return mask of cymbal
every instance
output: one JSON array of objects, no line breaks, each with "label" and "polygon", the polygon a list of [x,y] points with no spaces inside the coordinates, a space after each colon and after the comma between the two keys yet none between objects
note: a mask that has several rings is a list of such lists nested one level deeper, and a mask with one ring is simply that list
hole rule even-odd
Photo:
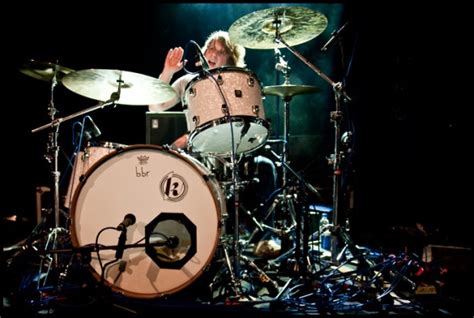
[{"label": "cymbal", "polygon": [[328,22],[327,18],[323,14],[304,7],[276,7],[253,12],[242,17],[235,21],[229,28],[229,36],[235,42],[248,48],[257,49],[262,49],[285,48],[283,43],[275,44],[276,30],[274,22],[276,16],[281,23],[278,29],[281,37],[289,46],[293,46],[301,44],[311,40],[319,35],[326,29]]},{"label": "cymbal", "polygon": [[86,97],[104,102],[110,100],[112,94],[118,91],[118,84],[120,80],[122,81],[120,93],[120,98],[115,103],[129,105],[144,105],[167,102],[177,95],[170,85],[156,78],[136,73],[126,71],[106,69],[87,69],[82,71],[72,72],[63,78],[63,85],[70,90],[78,94]]},{"label": "cymbal", "polygon": [[263,95],[274,95],[279,96],[284,98],[291,97],[295,95],[307,94],[319,92],[322,90],[318,87],[305,85],[298,85],[284,84],[282,85],[267,86],[263,88]]},{"label": "cymbal", "polygon": [[20,72],[28,76],[44,81],[52,81],[56,69],[56,77],[58,81],[61,81],[62,77],[69,73],[74,72],[74,70],[60,65],[49,62],[38,61],[31,59],[19,68]]}]

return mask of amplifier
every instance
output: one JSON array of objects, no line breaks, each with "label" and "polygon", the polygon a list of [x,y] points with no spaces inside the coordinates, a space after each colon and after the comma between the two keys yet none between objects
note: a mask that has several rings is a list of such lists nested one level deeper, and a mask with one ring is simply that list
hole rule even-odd
[{"label": "amplifier", "polygon": [[185,115],[183,112],[173,111],[167,111],[163,112],[146,112],[146,144],[166,145],[170,145],[180,136],[187,132],[187,128]]}]

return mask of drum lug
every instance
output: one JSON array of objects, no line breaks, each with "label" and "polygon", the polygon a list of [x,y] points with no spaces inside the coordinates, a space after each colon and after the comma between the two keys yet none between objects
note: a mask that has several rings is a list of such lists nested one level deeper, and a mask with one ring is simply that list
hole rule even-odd
[{"label": "drum lug", "polygon": [[247,83],[249,87],[254,87],[255,79],[251,77],[250,76],[247,80]]},{"label": "drum lug", "polygon": [[192,119],[196,127],[197,126],[198,126],[200,122],[200,120],[199,116],[193,116],[193,117]]},{"label": "drum lug", "polygon": [[195,88],[191,88],[190,87],[189,94],[191,97],[195,97],[196,96],[196,92]]},{"label": "drum lug", "polygon": [[223,79],[220,73],[217,77],[217,82],[219,85],[223,85]]},{"label": "drum lug", "polygon": [[252,108],[252,112],[258,116],[259,110],[259,106],[257,105],[253,105]]},{"label": "drum lug", "polygon": [[228,114],[228,108],[227,104],[222,104],[221,109],[222,113],[226,115]]}]

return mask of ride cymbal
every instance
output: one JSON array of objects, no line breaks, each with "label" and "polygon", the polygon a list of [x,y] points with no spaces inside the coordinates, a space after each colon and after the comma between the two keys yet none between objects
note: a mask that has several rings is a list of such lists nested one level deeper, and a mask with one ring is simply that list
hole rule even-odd
[{"label": "ride cymbal", "polygon": [[67,74],[74,72],[74,70],[60,65],[49,62],[38,61],[31,59],[19,68],[19,71],[24,74],[33,78],[44,81],[52,81],[56,70],[56,78],[58,82]]},{"label": "ride cymbal", "polygon": [[115,103],[129,105],[144,105],[167,102],[177,95],[170,85],[156,78],[136,73],[126,71],[105,69],[87,69],[68,74],[63,79],[63,85],[73,92],[86,97],[104,102],[110,100],[112,94],[118,92],[119,82],[121,82],[120,89],[120,97]]},{"label": "ride cymbal", "polygon": [[303,85],[298,85],[285,84],[281,85],[267,86],[263,88],[263,95],[275,95],[284,98],[292,97],[296,95],[315,93],[321,91],[321,89],[317,87],[313,86]]},{"label": "ride cymbal", "polygon": [[257,49],[262,49],[285,48],[284,44],[275,42],[276,37],[277,25],[280,36],[289,46],[295,46],[309,41],[321,34],[326,28],[328,23],[327,19],[323,14],[304,7],[277,7],[253,12],[242,17],[235,21],[229,29],[230,38],[235,42],[248,48]]}]

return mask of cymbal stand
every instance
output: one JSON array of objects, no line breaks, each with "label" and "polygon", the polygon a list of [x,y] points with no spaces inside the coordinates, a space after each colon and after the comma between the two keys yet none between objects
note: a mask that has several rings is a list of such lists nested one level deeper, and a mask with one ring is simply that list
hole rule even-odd
[{"label": "cymbal stand", "polygon": [[[58,142],[59,130],[59,125],[54,127],[53,126],[53,131],[49,133],[47,148],[48,153],[45,157],[48,162],[53,164],[53,170],[52,172],[54,184],[53,192],[54,208],[54,228],[48,238],[48,243],[52,238],[52,248],[55,249],[57,242],[57,235],[67,230],[60,227],[60,214],[59,191],[59,186],[60,174],[58,162],[59,148]],[[54,90],[58,83],[57,80],[57,62],[54,68],[54,73],[51,84],[50,99],[48,110],[51,121],[55,121],[55,116],[57,112],[54,101]],[[57,264],[57,254],[54,254],[54,263]],[[53,153],[52,158],[51,157],[51,152]]]},{"label": "cymbal stand", "polygon": [[[296,232],[295,237],[295,255],[297,268],[296,271],[304,276],[306,265],[306,258],[307,235],[302,234],[308,229],[304,226],[308,223],[303,220],[307,216],[302,214],[302,203],[305,199],[302,193],[295,192],[293,188],[289,189],[288,172],[292,174],[297,179],[299,183],[318,197],[322,197],[315,187],[306,181],[303,177],[290,167],[288,163],[289,149],[290,110],[291,96],[285,96],[283,100],[284,123],[283,128],[283,142],[282,153],[280,156],[267,146],[267,150],[273,155],[282,167],[282,190],[281,201],[277,198],[266,214],[267,219],[277,204],[283,204],[284,208],[283,213],[288,213],[291,218],[293,223],[287,231],[295,228]],[[287,78],[285,84],[289,83]]]},{"label": "cymbal stand", "polygon": [[[45,250],[53,250],[57,249],[58,235],[63,233],[67,233],[67,229],[60,227],[59,186],[60,174],[58,160],[59,147],[58,143],[59,127],[61,123],[76,117],[90,112],[99,108],[105,107],[109,105],[114,105],[115,103],[120,97],[121,75],[118,80],[119,84],[118,91],[111,94],[111,98],[105,103],[100,103],[96,105],[62,118],[54,118],[57,111],[54,105],[54,89],[57,84],[57,67],[56,65],[51,87],[51,97],[49,109],[49,114],[51,118],[51,122],[42,126],[35,128],[30,132],[35,133],[50,127],[53,128],[53,132],[49,134],[48,152],[53,151],[53,156],[47,155],[46,157],[49,162],[53,161],[53,169],[52,173],[54,178],[54,218],[55,228],[48,234],[48,238],[45,246]],[[49,261],[47,273],[43,282],[43,288],[47,281],[50,270],[52,264],[58,265],[58,256],[55,252],[52,260],[49,256],[42,259],[40,266],[40,272],[43,266],[43,262]],[[41,278],[38,282],[38,289],[40,286]],[[39,277],[43,276],[40,273]]]},{"label": "cymbal stand", "polygon": [[[341,128],[342,113],[341,108],[341,100],[343,96],[347,101],[351,101],[351,99],[345,91],[342,82],[335,82],[325,74],[318,68],[312,64],[283,40],[279,31],[279,27],[281,26],[281,21],[276,13],[273,23],[276,29],[275,36],[275,44],[282,44],[292,53],[315,72],[333,88],[335,99],[335,111],[331,112],[330,118],[334,125],[335,134],[334,139],[334,152],[330,161],[333,168],[333,222],[334,226],[338,226],[340,222],[339,219],[340,187],[342,171],[341,170],[341,160],[343,155],[340,150]],[[336,237],[332,235],[331,246],[332,263],[337,263],[337,244]]]}]

